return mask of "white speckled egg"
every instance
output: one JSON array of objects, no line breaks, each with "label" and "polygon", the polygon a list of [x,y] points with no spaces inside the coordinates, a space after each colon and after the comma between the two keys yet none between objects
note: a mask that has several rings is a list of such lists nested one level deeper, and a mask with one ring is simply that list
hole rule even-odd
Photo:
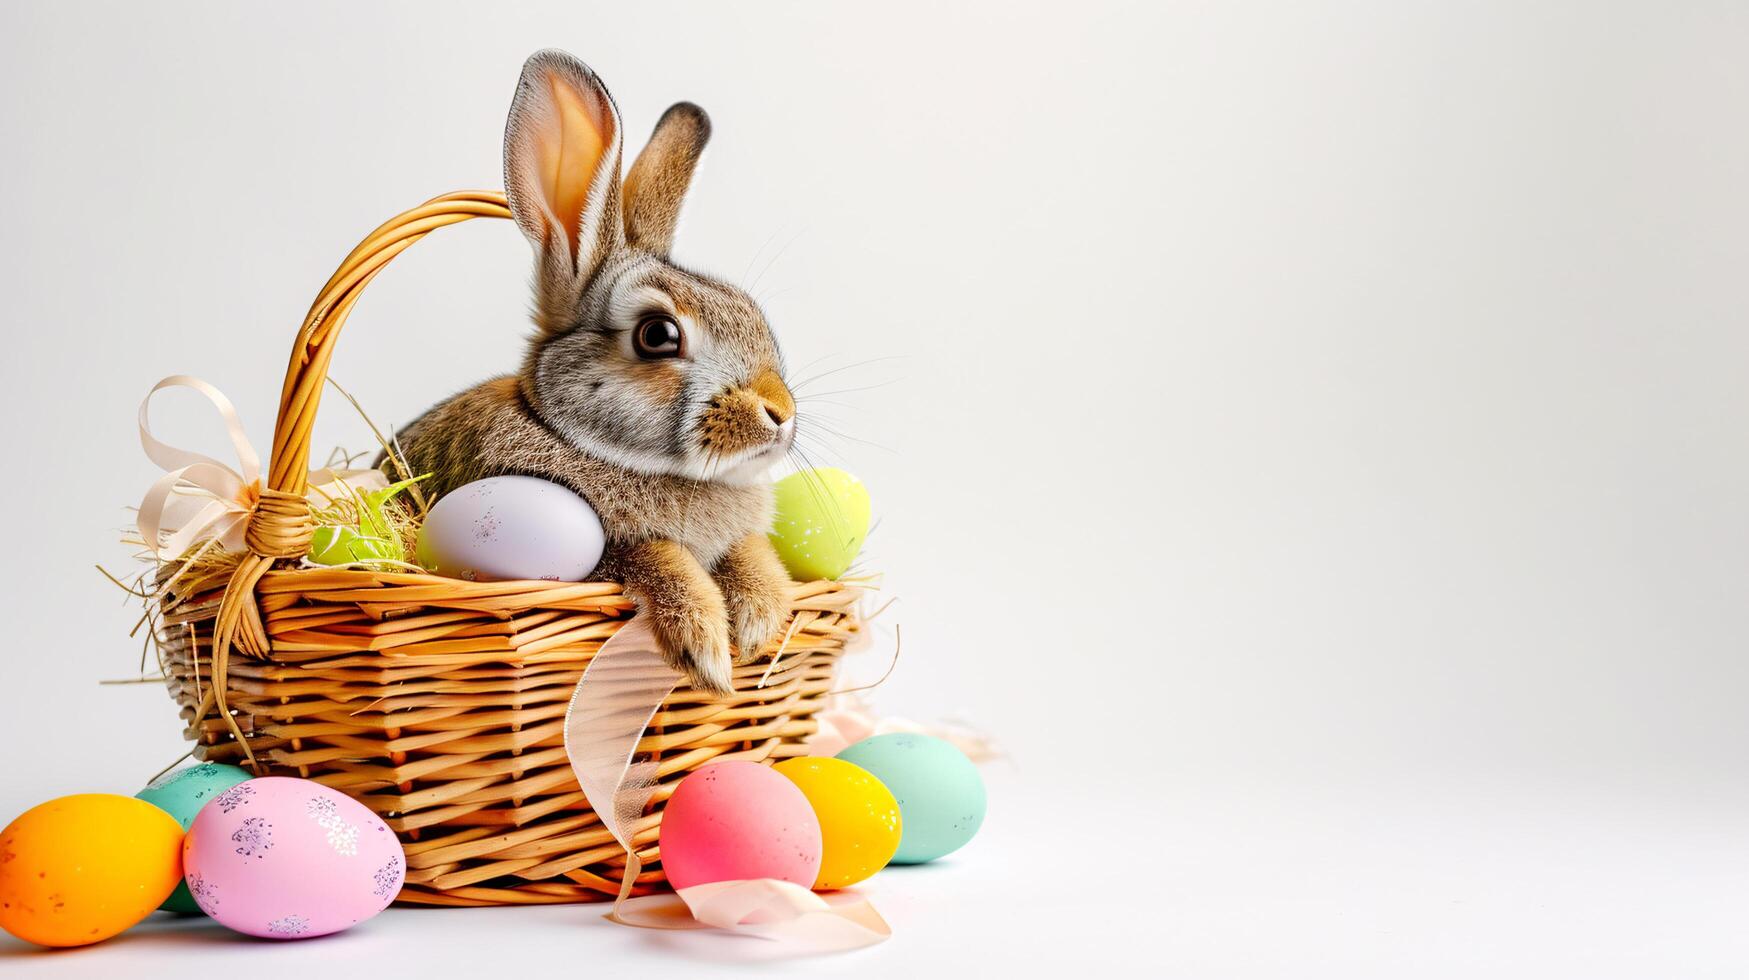
[{"label": "white speckled egg", "polygon": [[606,544],[602,524],[590,504],[569,489],[541,478],[504,475],[468,483],[450,492],[432,506],[419,533],[418,562],[442,575],[472,581],[523,580],[583,581],[596,568]]}]

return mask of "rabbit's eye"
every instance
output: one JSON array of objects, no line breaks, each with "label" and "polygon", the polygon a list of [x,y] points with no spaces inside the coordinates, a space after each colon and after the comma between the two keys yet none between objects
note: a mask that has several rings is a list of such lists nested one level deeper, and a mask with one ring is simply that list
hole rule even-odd
[{"label": "rabbit's eye", "polygon": [[670,317],[664,314],[647,316],[638,325],[633,336],[634,346],[639,356],[644,359],[672,358],[680,356],[682,345],[682,333],[678,324]]}]

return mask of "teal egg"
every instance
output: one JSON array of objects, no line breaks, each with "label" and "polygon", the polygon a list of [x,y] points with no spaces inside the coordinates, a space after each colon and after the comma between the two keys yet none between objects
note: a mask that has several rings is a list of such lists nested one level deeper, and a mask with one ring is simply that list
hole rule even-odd
[{"label": "teal egg", "polygon": [[902,836],[891,864],[918,864],[934,860],[961,848],[978,832],[986,812],[986,790],[977,768],[964,753],[944,739],[913,733],[891,733],[873,736],[846,747],[836,757],[862,767],[882,782],[898,801],[902,822]]},{"label": "teal egg", "polygon": [[[187,831],[206,802],[218,794],[253,777],[247,770],[234,766],[215,763],[202,763],[163,774],[134,796],[168,812]],[[197,914],[201,912],[184,882],[160,906],[162,910],[187,914]]]}]

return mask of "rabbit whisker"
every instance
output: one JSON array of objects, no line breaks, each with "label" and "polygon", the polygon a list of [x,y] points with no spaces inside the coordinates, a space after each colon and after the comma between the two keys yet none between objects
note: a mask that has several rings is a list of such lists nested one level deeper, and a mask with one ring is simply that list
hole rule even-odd
[{"label": "rabbit whisker", "polygon": [[769,303],[769,301],[794,290],[796,286],[786,286],[773,290],[760,292],[755,297],[755,302],[762,307]]},{"label": "rabbit whisker", "polygon": [[792,392],[800,393],[804,388],[824,378],[846,371],[864,367],[883,362],[906,359],[906,355],[887,355],[868,359],[834,368],[803,379],[791,386]]},{"label": "rabbit whisker", "polygon": [[797,369],[798,372],[804,372],[813,367],[838,356],[840,352],[833,351],[819,356],[812,359],[806,364]]},{"label": "rabbit whisker", "polygon": [[790,237],[783,246],[779,248],[765,264],[754,278],[749,287],[749,291],[756,290],[759,284],[772,267],[806,231],[805,227]]},{"label": "rabbit whisker", "polygon": [[884,388],[897,383],[898,379],[886,381],[859,387],[831,390],[826,392],[818,392],[805,397],[829,396],[856,393]]},{"label": "rabbit whisker", "polygon": [[[865,407],[847,402],[825,398],[810,396],[796,398],[798,406],[826,405],[846,409],[857,410]],[[811,410],[808,414],[809,419],[817,416]]]},{"label": "rabbit whisker", "polygon": [[897,456],[897,451],[886,445],[851,435],[840,430],[829,424],[813,421],[811,428],[817,431],[823,430],[827,434],[873,448],[879,449]]},{"label": "rabbit whisker", "polygon": [[837,508],[830,506],[830,495],[823,483],[814,472],[819,467],[801,446],[793,444],[789,450],[806,465],[798,472],[805,473],[804,482],[807,486],[817,509],[828,516],[833,525],[832,531],[835,535],[842,536],[846,529],[840,521]]},{"label": "rabbit whisker", "polygon": [[803,444],[807,450],[829,456],[836,462],[841,463],[845,462],[843,455],[833,446],[828,443],[822,438],[816,436]]},{"label": "rabbit whisker", "polygon": [[756,263],[766,250],[782,231],[781,227],[773,230],[750,257],[746,266],[740,278],[745,281]]}]

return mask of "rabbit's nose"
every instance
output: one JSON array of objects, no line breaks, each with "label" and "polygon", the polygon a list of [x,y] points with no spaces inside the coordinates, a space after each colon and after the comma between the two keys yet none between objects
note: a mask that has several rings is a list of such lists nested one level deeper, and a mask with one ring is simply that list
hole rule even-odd
[{"label": "rabbit's nose", "polygon": [[[771,443],[776,446],[781,446],[786,449],[792,444],[797,423],[793,414],[784,421],[777,424],[775,432],[771,436]],[[768,417],[773,417],[768,412]]]},{"label": "rabbit's nose", "polygon": [[779,376],[775,371],[767,370],[754,378],[749,387],[758,396],[768,418],[776,425],[780,427],[795,415],[795,402],[792,394]]}]

